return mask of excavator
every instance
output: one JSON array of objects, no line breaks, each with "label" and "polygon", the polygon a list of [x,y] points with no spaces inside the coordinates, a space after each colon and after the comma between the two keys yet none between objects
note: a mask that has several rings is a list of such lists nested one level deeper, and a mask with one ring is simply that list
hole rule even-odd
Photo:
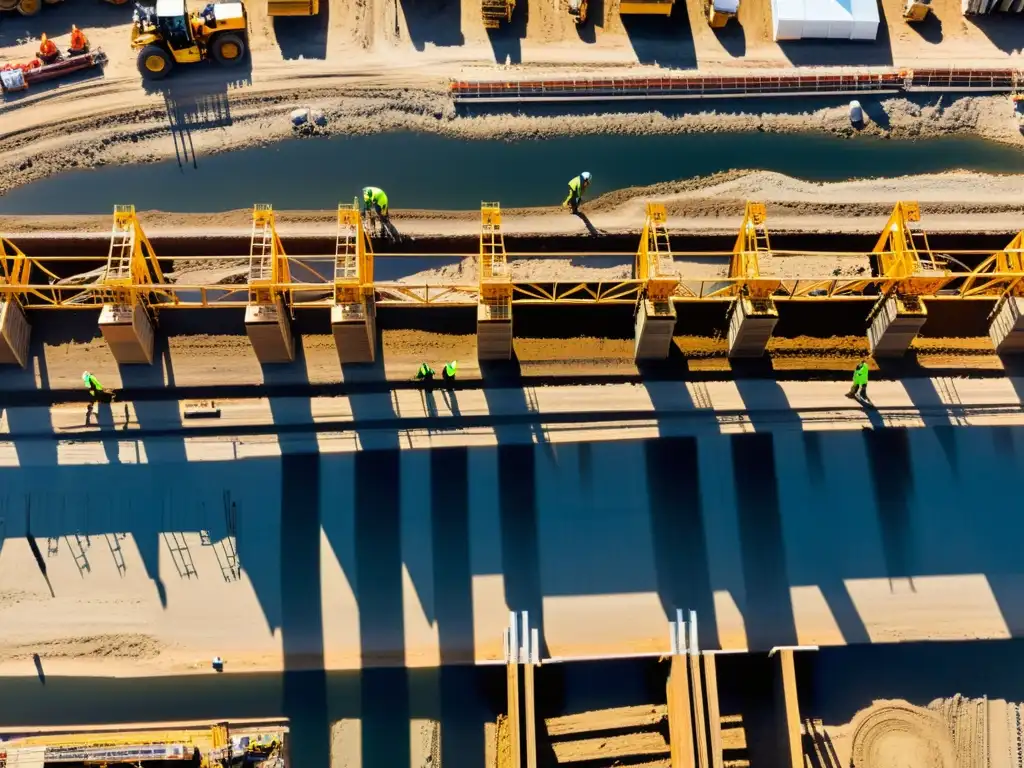
[{"label": "excavator", "polygon": [[166,77],[176,64],[192,63],[212,59],[221,65],[236,66],[244,60],[247,44],[247,15],[243,2],[219,2],[207,4],[201,11],[188,12],[185,0],[157,0],[155,8],[146,8],[137,5],[133,20],[131,47],[138,51],[137,66],[144,79],[157,80]]}]

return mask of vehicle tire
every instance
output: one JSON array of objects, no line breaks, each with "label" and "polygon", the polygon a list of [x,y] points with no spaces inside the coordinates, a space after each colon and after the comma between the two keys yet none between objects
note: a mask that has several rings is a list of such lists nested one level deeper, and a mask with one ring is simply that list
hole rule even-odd
[{"label": "vehicle tire", "polygon": [[244,40],[238,34],[226,33],[215,38],[211,45],[211,53],[217,63],[226,66],[235,66],[241,63],[245,56],[246,48]]},{"label": "vehicle tire", "polygon": [[137,58],[137,67],[144,79],[151,80],[163,79],[173,68],[173,59],[167,51],[158,45],[148,45],[141,50]]},{"label": "vehicle tire", "polygon": [[19,0],[17,7],[19,13],[24,16],[33,16],[39,13],[43,5],[42,0]]}]

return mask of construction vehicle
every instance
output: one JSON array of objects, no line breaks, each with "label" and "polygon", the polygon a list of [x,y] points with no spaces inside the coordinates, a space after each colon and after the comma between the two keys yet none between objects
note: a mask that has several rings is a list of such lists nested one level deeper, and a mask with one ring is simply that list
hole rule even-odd
[{"label": "construction vehicle", "polygon": [[[62,0],[0,0],[0,11],[16,11],[24,16],[33,16],[39,13],[44,5],[55,5],[64,1]],[[104,0],[112,5],[121,5],[127,3],[129,0]]]},{"label": "construction vehicle", "polygon": [[569,15],[573,17],[577,26],[581,26],[586,23],[588,8],[588,0],[568,0],[568,9]]},{"label": "construction vehicle", "polygon": [[621,15],[660,15],[669,16],[672,12],[674,0],[621,0],[619,11]]},{"label": "construction vehicle", "polygon": [[319,12],[319,0],[267,0],[267,16],[316,16]]},{"label": "construction vehicle", "polygon": [[247,43],[247,15],[243,2],[219,2],[206,5],[202,11],[189,12],[184,0],[157,0],[155,8],[146,8],[137,5],[133,23],[131,46],[138,51],[137,66],[143,78],[153,80],[162,79],[178,64],[193,63],[211,59],[222,65],[232,66],[240,64],[245,58]]},{"label": "construction vehicle", "polygon": [[931,0],[906,0],[903,15],[904,20],[908,22],[915,22],[922,21],[926,19],[930,11]]},{"label": "construction vehicle", "polygon": [[731,18],[735,18],[738,12],[739,0],[705,0],[705,12],[709,25],[713,28],[724,28]]},{"label": "construction vehicle", "polygon": [[515,0],[482,0],[482,16],[485,29],[498,29],[502,23],[510,22],[515,8]]}]

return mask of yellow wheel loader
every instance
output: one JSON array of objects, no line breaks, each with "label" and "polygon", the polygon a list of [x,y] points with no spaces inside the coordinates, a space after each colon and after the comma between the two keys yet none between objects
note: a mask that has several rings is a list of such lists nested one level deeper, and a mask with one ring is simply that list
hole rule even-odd
[{"label": "yellow wheel loader", "polygon": [[202,11],[189,12],[184,0],[157,0],[156,8],[141,8],[135,11],[131,45],[133,49],[138,50],[137,66],[144,79],[153,80],[162,79],[178,64],[192,63],[212,59],[223,65],[231,66],[240,64],[245,58],[247,43],[247,16],[243,2],[219,2],[206,5]]}]

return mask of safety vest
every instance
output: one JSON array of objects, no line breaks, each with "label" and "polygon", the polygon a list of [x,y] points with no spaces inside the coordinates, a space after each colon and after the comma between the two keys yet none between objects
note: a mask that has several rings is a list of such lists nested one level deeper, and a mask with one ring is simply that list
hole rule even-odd
[{"label": "safety vest", "polygon": [[454,378],[456,374],[457,365],[457,361],[452,361],[445,364],[444,372],[446,376],[450,378]]},{"label": "safety vest", "polygon": [[388,203],[388,199],[386,194],[382,189],[374,187],[368,187],[364,189],[364,201],[368,204],[374,203],[378,205],[382,208],[386,207]]},{"label": "safety vest", "polygon": [[853,382],[857,385],[866,385],[868,382],[869,369],[867,365],[863,364],[858,366],[854,371]]},{"label": "safety vest", "polygon": [[568,182],[569,189],[573,192],[578,195],[580,192],[582,181],[580,176],[576,176]]},{"label": "safety vest", "polygon": [[91,390],[94,389],[98,391],[104,391],[100,383],[94,376],[90,375],[85,380],[86,387]]},{"label": "safety vest", "polygon": [[425,378],[428,376],[433,374],[434,372],[426,363],[422,363],[420,367],[417,375],[421,378]]}]

